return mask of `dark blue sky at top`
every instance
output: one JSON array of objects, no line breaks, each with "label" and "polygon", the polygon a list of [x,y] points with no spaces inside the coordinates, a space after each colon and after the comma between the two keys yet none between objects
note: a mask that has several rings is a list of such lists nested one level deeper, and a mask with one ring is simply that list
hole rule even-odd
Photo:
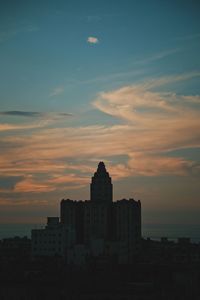
[{"label": "dark blue sky at top", "polygon": [[[189,40],[193,36],[199,33],[200,22],[198,17],[199,5],[198,1],[13,1],[5,2],[1,6],[0,26],[2,39],[0,63],[2,71],[0,75],[2,92],[7,104],[18,109],[25,107],[46,109],[46,99],[53,86],[68,84],[68,96],[74,101],[79,102],[80,95],[74,87],[74,83],[104,76],[117,72],[121,72],[138,68],[137,63],[145,58],[167,50],[178,49],[174,56],[159,63],[159,66],[150,64],[150,71],[159,76],[168,73],[178,73],[190,71],[199,67],[197,59],[199,51],[199,40]],[[92,86],[84,85],[82,95],[82,101],[86,102],[89,95],[94,96],[98,90],[107,89],[120,85],[115,83],[108,84],[100,82]],[[87,36],[97,36],[100,43],[92,47],[86,42]],[[17,104],[11,101],[13,91],[18,96]],[[69,108],[60,101],[61,109]],[[8,88],[8,83],[12,85],[12,89]],[[49,109],[58,109],[53,105]],[[128,81],[133,81],[132,76]],[[69,109],[73,109],[70,104]]]}]

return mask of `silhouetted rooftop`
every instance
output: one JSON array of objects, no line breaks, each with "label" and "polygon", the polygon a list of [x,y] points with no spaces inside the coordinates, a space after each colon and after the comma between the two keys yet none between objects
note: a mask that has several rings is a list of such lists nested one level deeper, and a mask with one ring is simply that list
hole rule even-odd
[{"label": "silhouetted rooftop", "polygon": [[101,172],[106,172],[106,170],[104,162],[100,161],[102,162],[99,162],[97,171],[98,173]]}]

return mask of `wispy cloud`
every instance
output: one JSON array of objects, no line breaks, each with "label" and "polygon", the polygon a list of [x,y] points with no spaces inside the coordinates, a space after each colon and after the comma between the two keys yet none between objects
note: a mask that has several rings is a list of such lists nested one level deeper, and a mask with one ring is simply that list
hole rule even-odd
[{"label": "wispy cloud", "polygon": [[61,86],[54,88],[54,89],[49,95],[49,97],[53,97],[58,96],[64,93],[64,87],[62,86]]},{"label": "wispy cloud", "polygon": [[4,123],[0,123],[0,132],[7,131],[8,131],[25,130],[37,128],[41,127],[41,124],[36,123],[28,124],[14,124]]},{"label": "wispy cloud", "polygon": [[61,117],[65,117],[72,116],[72,114],[63,112],[59,113],[61,112],[56,113],[44,112],[25,111],[24,111],[0,111],[0,115],[5,116],[16,116],[20,117],[43,118],[48,118]]},{"label": "wispy cloud", "polygon": [[[171,151],[192,148],[200,148],[200,122],[199,95],[181,95],[167,91],[170,82],[174,80],[186,80],[194,76],[198,76],[198,73],[194,73],[156,79],[148,82],[127,86],[111,91],[100,93],[92,104],[97,110],[110,115],[116,119],[115,125],[92,125],[88,126],[40,128],[29,136],[25,135],[16,135],[2,136],[0,152],[0,169],[7,176],[17,176],[23,178],[15,184],[15,192],[31,192],[35,191],[39,193],[60,190],[81,188],[88,185],[90,177],[94,168],[94,161],[99,158],[108,160],[109,168],[111,174],[115,180],[131,176],[158,176],[162,175],[187,176],[199,176],[200,166],[195,160],[186,158],[181,155],[175,157],[171,155]],[[127,157],[121,162],[116,163],[109,157],[116,157],[121,156]],[[166,92],[160,92],[159,88],[165,84]]]},{"label": "wispy cloud", "polygon": [[[122,70],[117,70],[116,72],[110,73],[106,73],[100,76],[90,78],[86,79],[87,78],[79,79],[71,79],[69,80],[63,85],[54,89],[50,94],[49,96],[51,97],[56,96],[62,94],[67,86],[74,86],[85,85],[94,83],[109,82],[107,81],[114,82],[120,82],[120,83],[124,82],[125,77],[126,79],[128,78],[132,79],[136,77],[137,79],[141,77],[141,75],[147,77],[148,72],[148,69],[146,68],[146,64],[159,60],[160,60],[168,56],[176,53],[182,50],[178,49],[180,48],[175,48],[173,49],[165,50],[145,57],[143,58],[128,62],[129,66],[124,71]],[[146,78],[147,82],[151,82],[153,80],[148,80],[148,78]],[[195,75],[193,74],[188,75],[192,77]],[[171,80],[172,82],[172,76],[169,76]],[[178,79],[182,81],[182,78]],[[165,77],[165,81],[166,79],[168,77]],[[158,81],[156,78],[156,82]]]},{"label": "wispy cloud", "polygon": [[28,193],[26,192],[39,193],[48,191],[50,192],[54,190],[55,190],[54,186],[50,185],[52,186],[49,185],[45,182],[38,181],[33,179],[32,176],[28,176],[28,177],[21,181],[16,184],[15,187],[14,192],[18,192],[23,193],[21,192]]},{"label": "wispy cloud", "polygon": [[31,117],[43,117],[43,113],[39,112],[23,111],[2,111],[1,110],[0,115],[10,116]]},{"label": "wispy cloud", "polygon": [[0,30],[0,43],[5,41],[15,36],[20,34],[21,33],[30,33],[34,32],[39,31],[39,27],[32,24],[26,24],[28,25],[20,26],[9,29]]},{"label": "wispy cloud", "polygon": [[98,38],[93,36],[90,36],[87,38],[87,42],[91,44],[98,44],[99,43],[99,39]]},{"label": "wispy cloud", "polygon": [[147,55],[145,58],[139,59],[138,59],[132,63],[135,65],[145,64],[157,61],[174,54],[179,52],[182,50],[179,48],[173,48],[175,49],[170,49],[161,51],[151,55]]},{"label": "wispy cloud", "polygon": [[86,20],[89,22],[98,22],[102,20],[102,16],[96,15],[90,15],[86,17]]},{"label": "wispy cloud", "polygon": [[63,112],[53,113],[41,112],[21,111],[0,111],[0,116],[8,117],[12,117],[38,119],[37,123],[36,121],[35,121],[31,123],[27,121],[26,123],[0,123],[0,132],[7,131],[16,131],[18,130],[23,131],[21,130],[36,129],[46,127],[51,124],[53,123],[60,122],[69,118],[73,116],[72,114]]},{"label": "wispy cloud", "polygon": [[[186,80],[196,76],[200,76],[200,72],[191,74],[160,78],[151,80],[141,84],[123,87],[113,91],[100,93],[98,98],[94,101],[93,105],[97,108],[106,113],[126,120],[133,123],[138,123],[144,126],[148,123],[151,123],[147,126],[151,126],[152,121],[156,123],[163,122],[175,118],[177,122],[179,118],[182,119],[183,113],[186,115],[190,113],[196,113],[190,107],[190,102],[198,102],[199,98],[198,95],[192,96],[176,95],[175,93],[165,92],[156,92],[155,89],[164,85],[168,85],[173,82]],[[150,109],[151,113],[148,113]],[[183,102],[184,99],[184,106]]]},{"label": "wispy cloud", "polygon": [[176,40],[180,40],[184,41],[185,39],[185,41],[189,40],[196,39],[200,38],[200,33],[196,33],[194,34],[193,34],[182,36],[177,37]]},{"label": "wispy cloud", "polygon": [[14,188],[13,192],[18,193],[24,192],[27,193],[39,193],[43,192],[47,193],[58,190],[64,190],[62,191],[77,189],[81,188],[87,185],[88,183],[88,179],[87,177],[72,173],[68,173],[67,175],[55,174],[57,175],[52,175],[52,177],[41,180],[35,176],[30,175],[26,175],[21,181],[17,182]]}]

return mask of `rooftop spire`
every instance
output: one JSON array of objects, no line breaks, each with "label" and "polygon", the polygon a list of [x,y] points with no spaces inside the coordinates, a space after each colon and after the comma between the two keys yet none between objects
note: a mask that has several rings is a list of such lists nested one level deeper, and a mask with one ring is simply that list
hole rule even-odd
[{"label": "rooftop spire", "polygon": [[91,187],[91,200],[97,202],[95,201],[102,202],[112,202],[112,185],[111,178],[106,170],[104,162],[100,161],[102,162],[99,162],[97,170],[92,178]]},{"label": "rooftop spire", "polygon": [[104,162],[100,161],[102,162],[99,162],[97,170],[98,174],[100,172],[106,172],[106,170]]}]

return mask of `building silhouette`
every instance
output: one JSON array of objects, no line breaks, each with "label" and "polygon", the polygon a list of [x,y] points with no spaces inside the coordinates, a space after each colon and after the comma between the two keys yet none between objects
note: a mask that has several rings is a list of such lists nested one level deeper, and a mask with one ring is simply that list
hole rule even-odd
[{"label": "building silhouette", "polygon": [[111,203],[113,200],[113,188],[111,178],[106,170],[105,165],[102,161],[98,165],[97,171],[95,172],[90,185],[90,198],[92,202],[101,202]]},{"label": "building silhouette", "polygon": [[63,257],[70,264],[85,264],[88,260],[92,259],[108,261],[113,260],[119,264],[132,263],[137,255],[140,247],[141,237],[141,205],[140,200],[136,201],[133,199],[124,199],[113,202],[113,189],[112,180],[107,171],[104,162],[99,162],[97,170],[92,178],[90,186],[90,200],[82,201],[76,201],[68,199],[61,201],[60,208],[60,218],[48,218],[47,226],[43,229],[36,229],[32,230],[32,253],[33,257],[40,256],[51,256],[58,255]]}]

